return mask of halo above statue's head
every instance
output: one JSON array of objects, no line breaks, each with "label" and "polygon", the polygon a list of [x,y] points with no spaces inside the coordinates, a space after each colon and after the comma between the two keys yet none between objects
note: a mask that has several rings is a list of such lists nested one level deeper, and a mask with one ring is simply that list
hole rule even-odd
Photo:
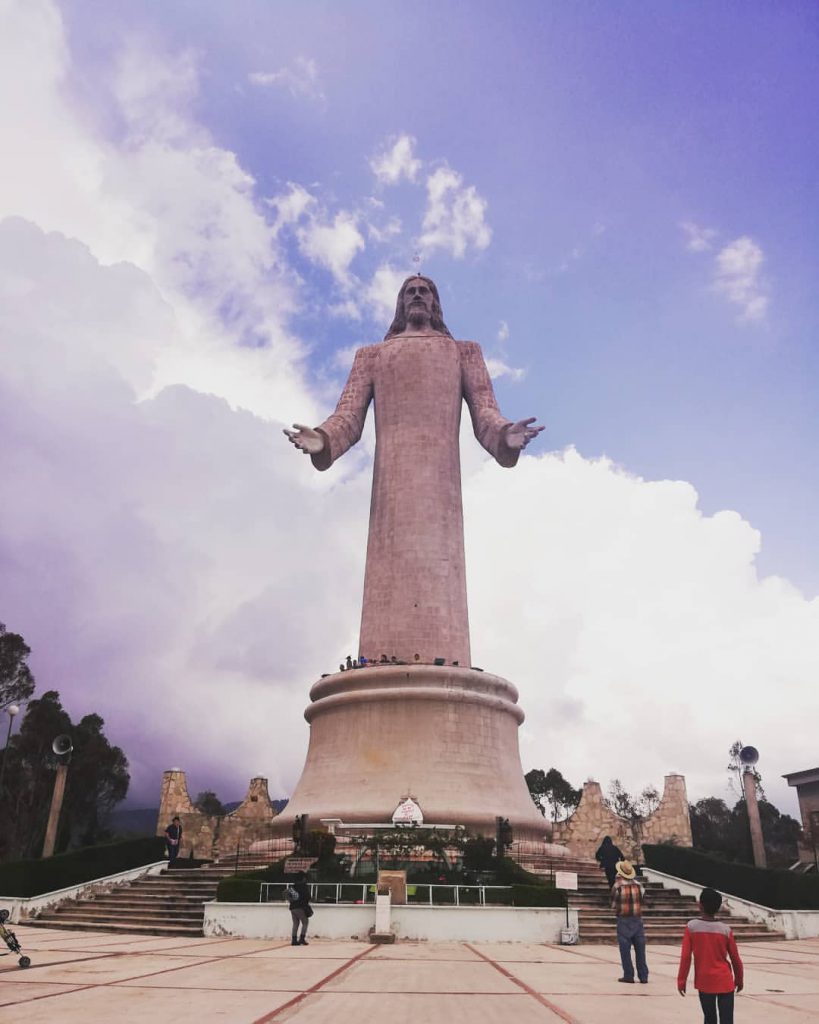
[{"label": "halo above statue's head", "polygon": [[433,296],[433,304],[430,324],[438,333],[447,335],[451,337],[451,333],[444,323],[439,295],[435,283],[429,278],[419,274],[413,274],[404,281],[398,294],[394,319],[385,335],[384,340],[404,332],[408,324],[403,301],[405,289],[411,281],[418,280],[424,281],[429,287]]}]

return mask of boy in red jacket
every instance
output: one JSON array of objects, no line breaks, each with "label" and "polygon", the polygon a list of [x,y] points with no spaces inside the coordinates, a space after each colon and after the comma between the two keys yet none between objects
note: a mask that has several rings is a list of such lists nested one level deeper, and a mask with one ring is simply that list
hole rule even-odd
[{"label": "boy in red jacket", "polygon": [[699,902],[701,916],[688,922],[684,932],[677,986],[681,995],[685,995],[692,954],[695,965],[694,985],[698,992],[704,1015],[704,1024],[733,1024],[734,991],[743,990],[743,967],[732,931],[727,924],[716,921],[716,914],[721,905],[722,897],[715,889],[707,888],[702,891]]}]

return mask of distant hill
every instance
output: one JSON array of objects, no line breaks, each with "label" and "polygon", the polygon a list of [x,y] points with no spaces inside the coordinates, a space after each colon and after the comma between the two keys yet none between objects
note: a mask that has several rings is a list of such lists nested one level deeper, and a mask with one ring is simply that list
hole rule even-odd
[{"label": "distant hill", "polygon": [[115,810],[111,813],[108,824],[112,831],[119,835],[132,836],[151,835],[155,834],[159,809],[158,808],[143,808],[119,810]]},{"label": "distant hill", "polygon": [[[109,819],[109,826],[116,835],[123,836],[138,836],[155,834],[159,812],[158,808],[142,808],[114,810]],[[287,799],[276,799],[270,801],[278,814],[287,804]],[[226,811],[230,813],[240,806],[241,801],[234,801],[225,804]]]}]

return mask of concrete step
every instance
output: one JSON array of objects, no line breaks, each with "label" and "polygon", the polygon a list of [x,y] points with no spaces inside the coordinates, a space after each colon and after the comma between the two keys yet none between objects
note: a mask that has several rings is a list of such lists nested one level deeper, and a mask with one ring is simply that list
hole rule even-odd
[{"label": "concrete step", "polygon": [[117,921],[137,918],[161,921],[166,919],[178,923],[189,923],[202,922],[204,918],[203,909],[180,912],[167,912],[142,908],[124,909],[112,909],[108,910],[93,907],[85,903],[78,903],[74,905],[64,905],[52,912],[60,917],[83,918],[91,917],[99,921],[110,920]]},{"label": "concrete step", "polygon": [[58,928],[74,931],[95,931],[117,933],[130,933],[161,936],[202,937],[202,928],[183,925],[175,925],[171,923],[146,923],[130,922],[126,924],[106,923],[99,923],[92,920],[84,921],[73,919],[64,920],[44,914],[35,919],[26,920],[26,927]]}]

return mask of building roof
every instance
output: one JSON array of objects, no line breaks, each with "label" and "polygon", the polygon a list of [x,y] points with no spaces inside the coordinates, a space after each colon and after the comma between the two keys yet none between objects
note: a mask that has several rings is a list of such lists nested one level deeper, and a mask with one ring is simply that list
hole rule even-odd
[{"label": "building roof", "polygon": [[781,777],[786,779],[789,786],[798,786],[802,784],[806,784],[815,782],[819,782],[819,767],[805,770],[786,774]]}]

